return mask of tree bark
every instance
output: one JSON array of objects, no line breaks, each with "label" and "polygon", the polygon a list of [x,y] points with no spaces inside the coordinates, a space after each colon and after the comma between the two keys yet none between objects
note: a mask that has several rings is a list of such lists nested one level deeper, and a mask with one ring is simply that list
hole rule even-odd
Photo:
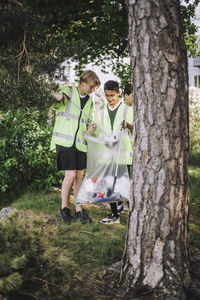
[{"label": "tree bark", "polygon": [[125,292],[132,291],[132,296],[152,293],[155,299],[184,300],[190,283],[190,278],[188,244],[188,210],[189,192],[188,169],[188,141],[189,137],[188,128],[188,87],[187,56],[180,16],[180,4],[178,0],[127,0],[129,15],[129,41],[132,73],[134,113],[134,148],[133,171],[133,197],[130,202],[130,209],[126,242],[121,273],[121,287]]}]

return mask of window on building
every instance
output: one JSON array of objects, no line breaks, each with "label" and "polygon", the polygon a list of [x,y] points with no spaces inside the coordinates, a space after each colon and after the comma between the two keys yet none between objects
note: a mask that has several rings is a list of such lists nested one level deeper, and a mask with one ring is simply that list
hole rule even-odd
[{"label": "window on building", "polygon": [[194,86],[200,88],[200,75],[195,75],[194,78]]}]

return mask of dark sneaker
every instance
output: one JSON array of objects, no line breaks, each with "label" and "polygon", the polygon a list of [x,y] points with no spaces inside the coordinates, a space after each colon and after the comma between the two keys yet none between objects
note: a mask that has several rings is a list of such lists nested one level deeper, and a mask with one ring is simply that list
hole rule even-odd
[{"label": "dark sneaker", "polygon": [[76,213],[75,213],[74,217],[74,221],[80,220],[82,224],[88,223],[92,223],[92,220],[89,216],[87,212],[83,209],[83,210]]},{"label": "dark sneaker", "polygon": [[99,221],[103,224],[108,224],[106,225],[116,224],[120,224],[120,216],[118,215],[111,214],[109,215],[105,218]]},{"label": "dark sneaker", "polygon": [[65,207],[66,208],[60,209],[60,210],[59,214],[64,222],[68,223],[69,225],[73,220],[73,219],[70,213],[70,210],[69,209]]},{"label": "dark sneaker", "polygon": [[117,212],[118,214],[123,213],[124,210],[123,203],[117,206]]}]

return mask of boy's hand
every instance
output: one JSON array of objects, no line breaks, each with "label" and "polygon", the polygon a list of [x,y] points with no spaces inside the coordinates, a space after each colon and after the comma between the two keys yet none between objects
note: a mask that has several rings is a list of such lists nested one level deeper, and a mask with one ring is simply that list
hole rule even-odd
[{"label": "boy's hand", "polygon": [[64,95],[60,93],[54,92],[52,90],[51,95],[59,102],[60,102],[64,100]]},{"label": "boy's hand", "polygon": [[132,125],[124,120],[123,120],[120,125],[121,125],[121,128],[125,129],[126,128],[130,130],[132,133],[133,129],[133,125]]},{"label": "boy's hand", "polygon": [[97,127],[95,123],[91,123],[88,127],[87,133],[91,134],[95,131]]},{"label": "boy's hand", "polygon": [[84,138],[86,134],[87,136],[87,131],[83,131],[82,135]]}]

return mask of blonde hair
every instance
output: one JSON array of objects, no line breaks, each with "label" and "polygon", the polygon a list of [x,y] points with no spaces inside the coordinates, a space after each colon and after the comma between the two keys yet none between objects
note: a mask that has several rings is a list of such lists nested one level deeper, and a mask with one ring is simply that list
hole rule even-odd
[{"label": "blonde hair", "polygon": [[90,70],[87,70],[83,72],[80,77],[80,83],[84,81],[84,82],[89,83],[89,82],[93,82],[97,88],[99,87],[101,83],[98,77],[95,72],[94,72]]}]

